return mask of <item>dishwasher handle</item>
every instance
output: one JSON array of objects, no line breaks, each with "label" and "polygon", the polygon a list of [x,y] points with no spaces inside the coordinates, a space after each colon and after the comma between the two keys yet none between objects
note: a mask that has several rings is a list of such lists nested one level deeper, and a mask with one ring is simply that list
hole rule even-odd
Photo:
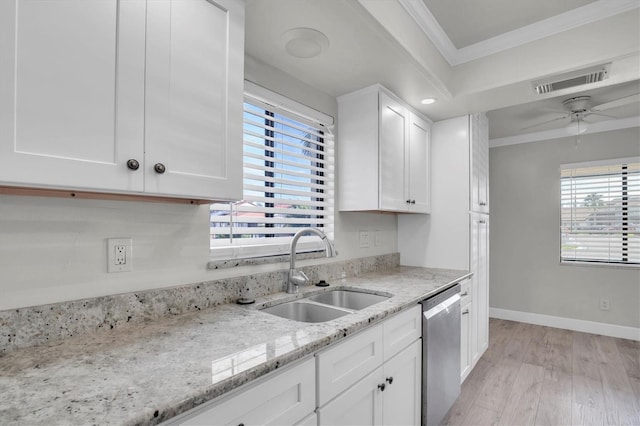
[{"label": "dishwasher handle", "polygon": [[452,296],[440,303],[434,306],[428,310],[423,313],[425,319],[429,319],[443,311],[450,311],[451,306],[459,302],[461,298],[458,292]]}]

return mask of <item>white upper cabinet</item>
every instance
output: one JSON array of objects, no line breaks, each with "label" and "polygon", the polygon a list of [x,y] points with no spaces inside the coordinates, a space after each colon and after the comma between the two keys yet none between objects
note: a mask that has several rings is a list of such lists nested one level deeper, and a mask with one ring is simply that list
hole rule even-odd
[{"label": "white upper cabinet", "polygon": [[406,213],[428,213],[430,209],[430,123],[414,112],[403,102],[382,86],[375,85],[339,98],[339,127],[338,131],[339,167],[339,208],[343,211],[382,211]]},{"label": "white upper cabinet", "polygon": [[244,6],[242,2],[228,0],[183,0],[179,1],[109,0],[4,0],[0,5],[0,185],[207,199],[241,197],[242,95],[243,82]]},{"label": "white upper cabinet", "polygon": [[[147,177],[145,190],[150,193],[209,198],[242,199],[242,121],[244,71],[243,66],[244,24],[242,3],[235,0],[173,0],[148,2],[147,22],[146,93],[145,165]],[[162,165],[164,169],[164,173],[157,173],[155,165]]]},{"label": "white upper cabinet", "polygon": [[409,130],[409,140],[407,158],[409,173],[407,198],[410,202],[411,212],[429,213],[431,208],[430,203],[431,198],[430,193],[431,185],[430,178],[430,124],[415,113],[410,113]]},{"label": "white upper cabinet", "polygon": [[409,112],[400,102],[396,101],[384,92],[379,92],[379,144],[378,148],[379,154],[379,189],[380,209],[388,211],[405,211],[408,207],[407,199],[408,187],[408,167],[405,167],[405,144],[408,140],[408,134]]},{"label": "white upper cabinet", "polygon": [[471,179],[472,183],[471,194],[471,211],[489,213],[489,165],[488,120],[485,114],[472,114],[470,117],[470,128],[471,170]]},{"label": "white upper cabinet", "polygon": [[144,180],[141,173],[128,172],[125,165],[128,158],[142,159],[144,151],[144,86],[145,10],[144,1],[134,2],[70,0],[66,1],[4,0],[0,4],[0,106],[0,182],[10,185],[113,189],[120,191],[142,191]]}]

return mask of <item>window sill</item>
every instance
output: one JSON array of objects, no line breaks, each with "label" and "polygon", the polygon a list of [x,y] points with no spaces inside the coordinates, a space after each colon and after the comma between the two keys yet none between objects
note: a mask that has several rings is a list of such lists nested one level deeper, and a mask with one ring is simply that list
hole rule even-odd
[{"label": "window sill", "polygon": [[611,263],[597,262],[575,261],[560,261],[560,266],[567,266],[590,267],[602,268],[623,269],[640,269],[640,264],[625,264]]},{"label": "window sill", "polygon": [[[220,270],[238,267],[271,264],[289,262],[291,257],[288,253],[283,255],[276,255],[257,257],[220,260],[213,260],[207,263],[207,270]],[[296,260],[314,259],[325,258],[324,250],[322,251],[316,251],[296,254]]]}]

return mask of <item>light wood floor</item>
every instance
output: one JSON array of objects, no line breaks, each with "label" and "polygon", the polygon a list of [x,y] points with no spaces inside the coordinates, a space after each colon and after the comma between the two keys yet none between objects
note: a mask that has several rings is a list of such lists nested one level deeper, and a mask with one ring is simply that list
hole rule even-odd
[{"label": "light wood floor", "polygon": [[446,425],[629,425],[640,426],[640,342],[502,320],[491,319],[489,348],[463,384],[460,396],[444,420]]}]

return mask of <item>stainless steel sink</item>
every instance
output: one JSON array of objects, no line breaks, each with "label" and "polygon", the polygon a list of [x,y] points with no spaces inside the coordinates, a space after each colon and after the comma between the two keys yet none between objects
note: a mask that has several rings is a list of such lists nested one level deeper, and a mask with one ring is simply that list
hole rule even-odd
[{"label": "stainless steel sink", "polygon": [[337,289],[310,296],[301,299],[283,303],[270,307],[261,309],[261,311],[284,318],[297,321],[313,323],[326,322],[354,312],[383,301],[392,296],[379,295],[344,289],[340,290]]},{"label": "stainless steel sink", "polygon": [[262,311],[268,313],[285,318],[297,321],[313,323],[326,322],[340,317],[349,314],[349,311],[341,310],[327,306],[297,301],[293,301],[273,306],[268,308],[262,309]]},{"label": "stainless steel sink", "polygon": [[360,292],[345,290],[331,290],[331,291],[313,296],[308,297],[308,300],[337,307],[355,310],[360,310],[377,303],[387,300],[390,296],[385,296]]}]

